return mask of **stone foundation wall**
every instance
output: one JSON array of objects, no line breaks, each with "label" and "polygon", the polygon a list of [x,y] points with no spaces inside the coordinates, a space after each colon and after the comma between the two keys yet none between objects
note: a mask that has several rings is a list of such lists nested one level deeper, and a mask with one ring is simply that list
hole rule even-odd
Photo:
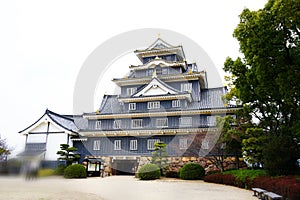
[{"label": "stone foundation wall", "polygon": [[[178,172],[180,168],[189,163],[198,163],[205,169],[206,173],[213,171],[220,171],[209,159],[202,157],[168,157],[167,159],[169,164],[168,165],[168,171],[173,171]],[[236,168],[235,163],[235,158],[227,158],[224,163],[224,168],[225,170],[229,169],[233,169]],[[151,161],[151,157],[141,157],[140,160],[138,169],[145,164],[149,164]],[[246,167],[246,165],[241,159],[240,161],[240,168],[242,168]]]},{"label": "stone foundation wall", "polygon": [[[202,157],[169,157],[167,158],[168,162],[168,165],[167,170],[170,171],[178,172],[180,168],[189,163],[198,163],[205,169],[206,173],[213,171],[220,171],[209,159]],[[152,157],[148,156],[148,157],[143,156],[141,157],[136,157],[138,165],[136,172],[140,169],[141,166],[151,163]],[[102,157],[97,157],[103,160],[104,160],[106,172],[111,173],[112,163],[112,157],[104,156]],[[229,169],[233,169],[236,168],[235,163],[235,158],[231,157],[233,158],[227,158],[224,163],[224,168],[225,170]],[[240,160],[240,168],[242,168],[246,167],[246,164],[242,161],[244,160]]]}]

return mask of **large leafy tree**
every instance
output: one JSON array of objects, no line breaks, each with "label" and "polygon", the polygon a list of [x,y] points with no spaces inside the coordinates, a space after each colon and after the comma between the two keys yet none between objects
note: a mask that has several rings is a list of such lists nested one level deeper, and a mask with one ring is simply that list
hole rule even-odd
[{"label": "large leafy tree", "polygon": [[[300,36],[300,0],[270,0],[263,9],[256,11],[251,11],[248,9],[244,9],[240,16],[240,22],[234,32],[234,36],[239,42],[240,46],[240,50],[244,57],[234,60],[230,58],[226,59],[224,70],[231,73],[234,86],[234,92],[231,96],[236,97],[243,102],[245,110],[259,120],[258,128],[262,128],[262,132],[267,138],[264,144],[265,151],[263,156],[266,166],[270,159],[268,147],[272,145],[292,145],[296,155],[300,151],[297,145],[299,141],[299,131],[294,127],[299,127],[300,119]],[[283,162],[296,163],[294,156],[289,159],[285,159]],[[279,140],[285,139],[289,142],[275,142],[276,138]],[[280,147],[279,150],[285,150],[285,147]]]}]

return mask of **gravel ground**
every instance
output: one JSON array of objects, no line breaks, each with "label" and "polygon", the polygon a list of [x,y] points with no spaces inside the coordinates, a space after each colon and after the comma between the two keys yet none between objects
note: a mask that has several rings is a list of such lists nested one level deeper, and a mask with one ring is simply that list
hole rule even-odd
[{"label": "gravel ground", "polygon": [[241,189],[229,186],[206,183],[202,181],[186,181],[174,179],[163,179],[151,181],[141,181],[131,176],[113,176],[102,178],[98,177],[83,179],[65,179],[60,177],[42,178],[32,181],[26,181],[21,177],[0,177],[0,199],[21,200],[81,200],[85,199],[90,200],[117,200],[121,199],[128,200],[201,200],[253,200],[258,198],[253,197],[251,191]]}]

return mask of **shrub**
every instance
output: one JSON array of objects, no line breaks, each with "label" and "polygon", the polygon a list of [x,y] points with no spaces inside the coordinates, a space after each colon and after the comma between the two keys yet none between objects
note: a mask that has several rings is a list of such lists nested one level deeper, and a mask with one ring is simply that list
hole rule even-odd
[{"label": "shrub", "polygon": [[210,174],[212,175],[208,175],[204,177],[204,181],[207,182],[222,184],[230,185],[235,186],[236,181],[234,176],[232,174],[228,174],[224,175],[225,174]]},{"label": "shrub", "polygon": [[179,177],[182,179],[189,180],[198,180],[203,179],[205,175],[205,171],[203,167],[199,164],[194,163],[190,163],[185,165],[180,169]]},{"label": "shrub", "polygon": [[86,169],[83,165],[79,164],[73,164],[75,165],[71,165],[67,167],[64,171],[64,177],[67,178],[86,178],[87,174],[86,173]]},{"label": "shrub", "polygon": [[55,175],[64,175],[64,170],[65,170],[67,166],[65,165],[58,165],[58,166],[55,170]]},{"label": "shrub", "polygon": [[45,177],[55,175],[55,170],[53,169],[42,169],[38,170],[38,176],[41,177]]},{"label": "shrub", "polygon": [[264,189],[268,191],[276,193],[284,197],[284,199],[296,200],[300,199],[300,184],[297,180],[295,176],[273,177],[259,176],[255,178],[251,181],[249,177],[246,177],[244,181],[236,179],[232,174],[213,174],[211,175],[205,176],[204,181],[209,182],[223,184],[232,185],[244,188],[251,188],[255,187]]},{"label": "shrub", "polygon": [[251,170],[232,170],[223,172],[222,174],[231,174],[238,180],[243,182],[247,181],[247,179],[253,180],[255,178],[259,176],[266,176],[267,174],[265,170],[255,170],[249,169]]},{"label": "shrub", "polygon": [[139,169],[138,174],[138,178],[142,180],[150,180],[159,179],[161,175],[160,168],[159,169],[158,165],[154,164],[147,164],[145,165],[144,165]]},{"label": "shrub", "polygon": [[166,177],[171,178],[179,178],[179,172],[175,171],[167,171],[165,175]]}]

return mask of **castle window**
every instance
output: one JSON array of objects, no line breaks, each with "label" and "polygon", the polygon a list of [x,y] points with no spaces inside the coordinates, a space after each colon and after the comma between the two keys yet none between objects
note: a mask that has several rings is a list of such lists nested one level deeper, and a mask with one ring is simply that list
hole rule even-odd
[{"label": "castle window", "polygon": [[160,142],[160,140],[158,139],[148,139],[147,144],[147,149],[150,150],[154,150],[155,149],[155,145],[154,147],[155,143]]},{"label": "castle window", "polygon": [[135,87],[131,88],[127,88],[127,96],[130,96],[134,94],[137,90],[137,88]]},{"label": "castle window", "polygon": [[179,118],[179,125],[182,126],[192,126],[192,117],[183,117]]},{"label": "castle window", "polygon": [[181,86],[181,91],[184,92],[191,92],[192,90],[192,83],[182,83]]},{"label": "castle window", "polygon": [[187,138],[180,138],[179,141],[179,148],[182,149],[187,149],[188,145]]},{"label": "castle window", "polygon": [[159,109],[160,107],[160,102],[159,101],[156,101],[152,102],[148,102],[148,107],[147,105],[148,109]]},{"label": "castle window", "polygon": [[100,140],[96,140],[94,141],[93,150],[100,150]]},{"label": "castle window", "polygon": [[172,107],[180,107],[180,100],[173,100],[172,103]]},{"label": "castle window", "polygon": [[209,149],[209,142],[208,141],[204,139],[202,142],[202,144],[201,148],[204,149]]},{"label": "castle window", "polygon": [[148,69],[146,72],[146,76],[152,76],[154,72],[154,69]]},{"label": "castle window", "polygon": [[136,103],[129,103],[128,109],[131,110],[136,110]]},{"label": "castle window", "polygon": [[216,116],[207,116],[207,125],[210,126],[215,126],[216,124]]},{"label": "castle window", "polygon": [[130,140],[130,150],[137,150],[137,140]]},{"label": "castle window", "polygon": [[132,119],[132,125],[131,123],[132,127],[133,128],[142,128],[143,126],[143,119]]},{"label": "castle window", "polygon": [[168,127],[168,118],[159,118],[157,119],[156,120],[156,127],[160,128],[164,127]]},{"label": "castle window", "polygon": [[113,126],[114,129],[121,129],[121,120],[115,120]]},{"label": "castle window", "polygon": [[114,150],[121,150],[121,140],[115,140],[114,143]]},{"label": "castle window", "polygon": [[162,74],[164,75],[168,74],[168,68],[162,68]]},{"label": "castle window", "polygon": [[101,129],[101,121],[96,121],[95,124],[95,129],[99,129],[97,130]]}]

